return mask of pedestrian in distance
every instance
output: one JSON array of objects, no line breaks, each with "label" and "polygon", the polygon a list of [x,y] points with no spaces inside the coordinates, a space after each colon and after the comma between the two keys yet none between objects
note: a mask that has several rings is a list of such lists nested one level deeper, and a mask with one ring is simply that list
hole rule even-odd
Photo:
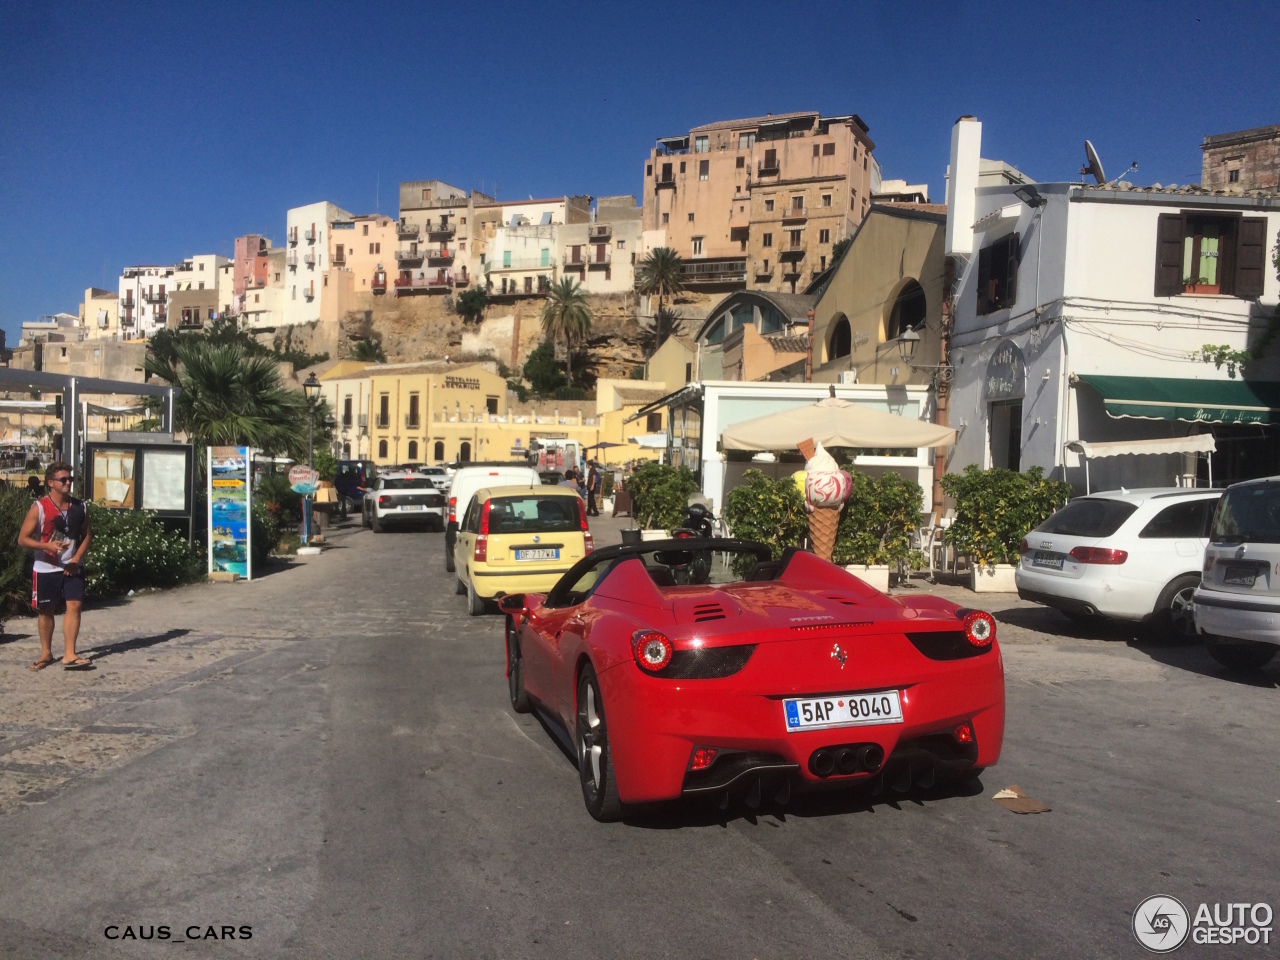
[{"label": "pedestrian in distance", "polygon": [[39,497],[44,493],[44,488],[37,477],[33,475],[28,477],[27,485],[28,493],[34,497]]},{"label": "pedestrian in distance", "polygon": [[597,503],[602,485],[600,472],[596,461],[590,461],[586,484],[587,492],[587,515],[595,518],[599,516]]},{"label": "pedestrian in distance", "polygon": [[71,466],[63,462],[55,462],[45,471],[49,493],[33,503],[22,523],[17,540],[19,547],[35,552],[32,604],[37,613],[41,652],[40,659],[31,665],[31,670],[42,670],[56,661],[51,651],[56,613],[63,612],[64,651],[61,661],[65,669],[93,669],[91,661],[77,654],[76,649],[85,590],[83,560],[90,546],[92,535],[85,502],[70,495],[73,473]]},{"label": "pedestrian in distance", "polygon": [[574,490],[582,497],[582,489],[577,478],[575,468],[570,468],[565,471],[564,477],[558,486],[569,488]]}]

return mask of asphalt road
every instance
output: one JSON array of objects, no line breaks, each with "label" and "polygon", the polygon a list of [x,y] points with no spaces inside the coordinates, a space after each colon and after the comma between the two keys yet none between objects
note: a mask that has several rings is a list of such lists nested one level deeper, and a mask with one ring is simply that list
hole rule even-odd
[{"label": "asphalt road", "polygon": [[[624,824],[598,825],[584,811],[573,765],[535,718],[513,714],[506,699],[500,619],[469,619],[442,566],[441,534],[372,534],[353,524],[337,532],[327,553],[245,585],[201,585],[88,612],[85,644],[99,660],[94,673],[28,672],[36,651],[30,623],[12,621],[0,649],[0,957],[173,956],[173,941],[201,956],[590,958],[1145,957],[1129,931],[1132,911],[1147,896],[1165,892],[1189,904],[1268,901],[1277,911],[1277,816],[1280,812],[1280,666],[1247,683],[1231,679],[1198,648],[1160,645],[1115,628],[1079,629],[1055,613],[1004,597],[985,598],[1001,621],[1009,709],[1003,760],[975,788],[872,802],[854,797],[796,800],[787,811],[756,815],[687,806]],[[1018,817],[990,797],[1011,783],[1053,807],[1050,813]],[[162,926],[171,928],[169,943],[106,939],[105,930]],[[1271,947],[1183,947],[1178,956],[1275,955]],[[250,927],[252,939],[204,939],[208,927]],[[615,542],[617,524],[603,523],[597,542]]]}]

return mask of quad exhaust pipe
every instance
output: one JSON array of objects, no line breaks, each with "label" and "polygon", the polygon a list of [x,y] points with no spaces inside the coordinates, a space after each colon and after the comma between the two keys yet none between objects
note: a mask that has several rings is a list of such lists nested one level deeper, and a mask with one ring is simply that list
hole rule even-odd
[{"label": "quad exhaust pipe", "polygon": [[885,757],[883,748],[876,744],[867,744],[860,746],[853,745],[830,748],[822,748],[813,752],[809,760],[809,769],[816,776],[824,779],[834,774],[849,775],[860,773],[877,773],[882,768]]}]

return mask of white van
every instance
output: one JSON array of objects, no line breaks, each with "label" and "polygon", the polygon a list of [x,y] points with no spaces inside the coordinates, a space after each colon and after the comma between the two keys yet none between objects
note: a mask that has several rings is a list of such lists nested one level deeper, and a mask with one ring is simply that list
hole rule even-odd
[{"label": "white van", "polygon": [[538,471],[524,463],[512,462],[460,464],[452,478],[448,493],[444,543],[446,572],[456,572],[453,554],[457,536],[459,518],[463,516],[469,503],[476,492],[482,488],[514,486],[527,484],[532,487],[542,486]]},{"label": "white van", "polygon": [[1203,633],[1206,650],[1220,663],[1233,670],[1257,670],[1270,662],[1280,647],[1280,545],[1280,476],[1230,485],[1217,506],[1204,559],[1202,582],[1193,595],[1196,628]]}]

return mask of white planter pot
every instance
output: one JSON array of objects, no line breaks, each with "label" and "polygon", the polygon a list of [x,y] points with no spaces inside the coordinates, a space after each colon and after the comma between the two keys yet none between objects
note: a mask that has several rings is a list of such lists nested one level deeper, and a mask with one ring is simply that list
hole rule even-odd
[{"label": "white planter pot", "polygon": [[869,586],[883,593],[887,593],[889,588],[889,575],[890,567],[886,565],[871,565],[851,564],[844,567],[846,571],[857,577]]},{"label": "white planter pot", "polygon": [[641,529],[641,541],[664,540],[670,538],[670,531],[659,529]]},{"label": "white planter pot", "polygon": [[970,588],[975,592],[983,593],[988,592],[994,593],[998,592],[1009,593],[1017,592],[1015,577],[1016,566],[1011,564],[999,564],[992,566],[972,566]]}]

